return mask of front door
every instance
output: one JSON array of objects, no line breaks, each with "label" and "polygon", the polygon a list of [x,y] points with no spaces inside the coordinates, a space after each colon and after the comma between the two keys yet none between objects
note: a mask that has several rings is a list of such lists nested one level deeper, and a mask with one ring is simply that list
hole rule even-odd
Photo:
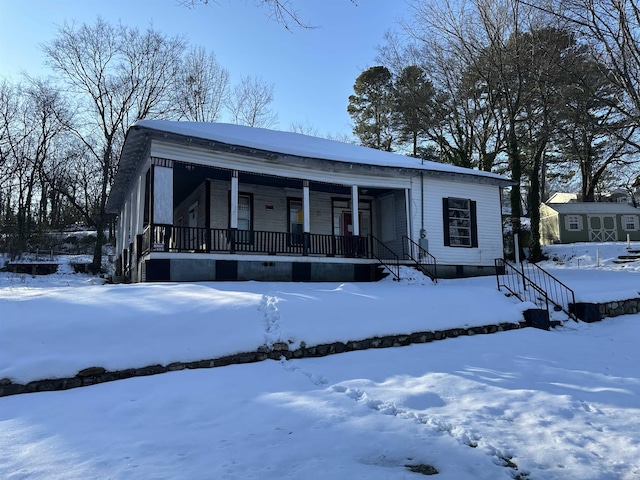
[{"label": "front door", "polygon": [[352,213],[348,212],[343,212],[342,215],[342,234],[345,236],[353,236],[353,228]]},{"label": "front door", "polygon": [[588,215],[589,235],[590,242],[612,242],[617,241],[617,234],[616,219],[615,215]]}]

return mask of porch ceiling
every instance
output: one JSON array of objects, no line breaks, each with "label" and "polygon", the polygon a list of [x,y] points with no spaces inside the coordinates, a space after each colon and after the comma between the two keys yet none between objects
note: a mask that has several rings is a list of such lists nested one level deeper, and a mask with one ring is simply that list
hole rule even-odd
[{"label": "porch ceiling", "polygon": [[[201,184],[207,179],[230,181],[231,177],[231,171],[212,167],[174,162],[174,207],[179,204]],[[248,184],[269,187],[298,189],[302,190],[302,180],[284,177],[258,174],[246,172],[239,172],[239,185]],[[310,182],[310,190],[342,196],[351,196],[351,188],[348,186],[318,182]],[[387,189],[361,187],[361,195],[376,197],[392,190]]]}]

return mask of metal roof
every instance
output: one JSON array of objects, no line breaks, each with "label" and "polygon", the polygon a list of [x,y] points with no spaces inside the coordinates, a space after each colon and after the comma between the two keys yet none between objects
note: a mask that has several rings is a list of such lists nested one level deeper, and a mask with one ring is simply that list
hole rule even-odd
[{"label": "metal roof", "polygon": [[108,213],[118,213],[130,188],[130,183],[144,160],[152,139],[187,144],[215,151],[231,152],[259,159],[268,159],[280,161],[283,165],[303,159],[334,162],[337,164],[370,166],[408,172],[423,172],[430,175],[468,181],[472,178],[476,181],[506,187],[516,183],[498,174],[427,161],[422,162],[418,159],[397,154],[346,143],[289,132],[284,132],[237,125],[213,123],[152,120],[141,120],[129,128],[121,154],[117,173],[110,194],[107,206]]},{"label": "metal roof", "polygon": [[610,202],[571,202],[569,203],[546,203],[545,205],[559,213],[564,214],[640,214],[640,210],[630,205]]}]

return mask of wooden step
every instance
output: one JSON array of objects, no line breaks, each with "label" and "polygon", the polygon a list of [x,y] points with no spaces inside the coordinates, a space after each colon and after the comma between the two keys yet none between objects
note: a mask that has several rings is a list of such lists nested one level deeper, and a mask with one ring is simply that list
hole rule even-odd
[{"label": "wooden step", "polygon": [[619,254],[618,259],[625,260],[631,260],[640,259],[640,255],[620,255]]}]

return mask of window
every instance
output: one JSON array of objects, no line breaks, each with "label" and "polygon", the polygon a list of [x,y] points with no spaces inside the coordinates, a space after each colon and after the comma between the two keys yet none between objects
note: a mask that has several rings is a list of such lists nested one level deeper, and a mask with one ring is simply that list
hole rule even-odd
[{"label": "window", "polygon": [[582,229],[582,218],[578,215],[567,215],[566,220],[566,229],[569,231],[581,231]]},{"label": "window", "polygon": [[476,202],[469,199],[455,198],[443,198],[443,210],[444,242],[445,246],[458,247],[478,247],[477,229],[476,208]]},{"label": "window", "polygon": [[625,231],[634,231],[638,230],[638,217],[634,215],[624,215],[622,221],[623,227]]},{"label": "window", "polygon": [[567,230],[580,230],[580,219],[581,218],[576,215],[569,215],[567,218],[567,226],[568,224]]},{"label": "window", "polygon": [[291,245],[303,245],[303,224],[304,218],[302,201],[298,199],[289,199],[289,223],[290,241]]},{"label": "window", "polygon": [[251,231],[252,229],[252,198],[251,194],[239,194],[238,199],[238,221],[237,225],[238,231],[236,235],[236,241],[240,243],[245,243],[249,244],[254,242],[252,240],[253,236]]}]

